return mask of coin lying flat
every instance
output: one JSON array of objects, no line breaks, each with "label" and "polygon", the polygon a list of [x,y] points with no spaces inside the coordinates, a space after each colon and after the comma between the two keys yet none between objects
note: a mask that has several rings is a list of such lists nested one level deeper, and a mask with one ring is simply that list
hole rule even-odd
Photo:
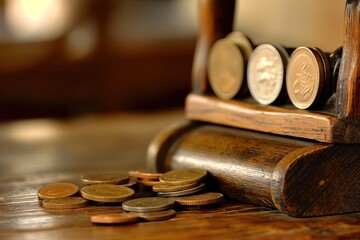
[{"label": "coin lying flat", "polygon": [[78,186],[75,185],[71,183],[52,183],[41,187],[38,191],[38,194],[39,198],[43,199],[47,199],[62,198],[71,196],[76,194],[79,190]]},{"label": "coin lying flat", "polygon": [[208,76],[210,85],[216,96],[220,98],[228,100],[234,97],[238,93],[242,86],[244,81],[244,58],[242,54],[241,50],[234,41],[225,38],[219,40],[214,43],[210,50],[208,64]]},{"label": "coin lying flat", "polygon": [[123,212],[125,213],[111,213],[94,215],[90,217],[90,221],[94,223],[105,224],[117,224],[130,223],[137,222],[138,220],[138,215],[133,213],[127,213]]},{"label": "coin lying flat", "polygon": [[133,177],[145,179],[157,179],[164,174],[162,173],[151,173],[136,171],[129,171],[129,175]]},{"label": "coin lying flat", "polygon": [[261,44],[253,51],[250,57],[247,68],[247,83],[251,96],[259,103],[263,105],[268,105],[280,100],[284,99],[285,93],[286,93],[285,86],[285,71],[289,56],[284,48],[280,46],[276,46],[268,44]]},{"label": "coin lying flat", "polygon": [[66,197],[64,198],[50,199],[46,199],[42,202],[42,206],[45,208],[50,209],[69,209],[85,207],[88,203],[89,202],[85,199],[81,197]]},{"label": "coin lying flat", "polygon": [[122,207],[124,210],[134,212],[146,212],[159,211],[169,209],[175,204],[174,200],[166,198],[154,197],[147,197],[143,198],[139,198],[130,200],[123,202]]},{"label": "coin lying flat", "polygon": [[220,193],[210,192],[209,192],[201,194],[188,196],[177,197],[173,198],[175,201],[182,205],[205,205],[217,203],[223,200],[224,196],[224,195]]},{"label": "coin lying flat", "polygon": [[122,202],[132,197],[135,193],[133,189],[126,187],[117,185],[105,184],[97,184],[95,185],[89,185],[84,187],[81,191],[81,195],[85,198],[89,200],[100,202],[108,203],[115,202]]},{"label": "coin lying flat", "polygon": [[198,184],[197,182],[184,184],[172,184],[160,182],[160,183],[157,184],[152,187],[154,188],[152,188],[154,192],[169,192],[183,190],[188,189],[194,187]]},{"label": "coin lying flat", "polygon": [[145,179],[138,179],[137,182],[145,186],[148,186],[152,187],[160,183],[159,180]]},{"label": "coin lying flat", "polygon": [[188,189],[176,191],[170,192],[158,192],[158,196],[161,197],[174,197],[188,195],[192,194],[197,193],[205,189],[206,187],[207,186],[203,183]]},{"label": "coin lying flat", "polygon": [[137,179],[133,177],[130,177],[128,181],[128,182],[121,184],[118,185],[121,186],[128,187],[130,188],[134,188],[137,184]]},{"label": "coin lying flat", "polygon": [[167,210],[151,212],[138,213],[138,217],[141,219],[149,221],[155,221],[171,219],[171,218],[175,217],[176,213],[176,211],[172,209],[168,209],[170,210]]},{"label": "coin lying flat", "polygon": [[83,175],[82,180],[84,183],[89,184],[123,184],[128,182],[129,178],[128,174],[126,173],[93,173],[91,174],[87,174]]},{"label": "coin lying flat", "polygon": [[207,175],[207,171],[203,169],[191,168],[187,168],[189,169],[182,169],[174,170],[167,172],[159,178],[160,182],[168,183],[172,184],[173,183],[180,184],[184,184],[198,182],[204,179],[205,179],[206,175]]},{"label": "coin lying flat", "polygon": [[297,108],[302,109],[307,109],[315,105],[317,105],[323,91],[325,76],[323,63],[320,55],[315,49],[303,47],[299,47],[291,54],[289,62],[287,67],[286,80],[286,85],[288,94],[291,101]]}]

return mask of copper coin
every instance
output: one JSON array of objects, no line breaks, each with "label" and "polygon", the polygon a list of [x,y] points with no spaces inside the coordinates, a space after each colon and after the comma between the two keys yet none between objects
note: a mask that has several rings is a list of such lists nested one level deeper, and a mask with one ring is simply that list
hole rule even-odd
[{"label": "copper coin", "polygon": [[134,190],[130,188],[117,185],[105,184],[98,184],[94,185],[89,185],[84,187],[81,191],[81,195],[86,199],[94,201],[107,203],[122,202],[129,199],[130,198],[135,194]]},{"label": "copper coin", "polygon": [[152,187],[154,188],[152,188],[154,192],[169,192],[183,190],[188,189],[194,187],[199,184],[197,182],[184,184],[172,184],[160,182],[160,183],[157,184]]},{"label": "copper coin", "polygon": [[126,173],[93,173],[89,174],[85,174],[82,178],[82,181],[87,184],[122,184],[127,183],[129,179],[129,175]]},{"label": "copper coin", "polygon": [[128,213],[122,212],[124,213],[109,213],[103,214],[93,215],[90,217],[90,221],[94,223],[105,224],[120,224],[137,222],[138,220],[138,215],[133,213]]},{"label": "copper coin", "polygon": [[199,184],[199,185],[188,189],[176,191],[170,192],[158,192],[158,196],[161,197],[174,197],[188,195],[192,194],[197,193],[205,189],[206,187],[206,186],[203,182],[202,184]]},{"label": "copper coin", "polygon": [[136,171],[129,171],[129,175],[133,177],[145,179],[157,179],[164,174],[162,173],[151,173]]},{"label": "copper coin", "polygon": [[185,184],[197,182],[201,181],[206,178],[207,172],[207,171],[203,169],[193,168],[189,168],[185,169],[180,169],[174,170],[167,172],[159,178],[160,182],[168,183],[173,184]]},{"label": "copper coin", "polygon": [[217,97],[224,99],[232,99],[239,91],[243,84],[245,66],[244,65],[244,58],[240,49],[234,41],[225,38],[219,40],[214,43],[210,50],[208,62],[208,76],[211,87]]},{"label": "copper coin", "polygon": [[152,212],[138,213],[138,217],[141,219],[149,221],[155,221],[171,219],[171,218],[175,217],[176,213],[176,211],[172,209],[167,210],[159,211]]},{"label": "copper coin", "polygon": [[149,186],[152,187],[160,183],[160,181],[159,180],[145,179],[138,179],[137,182],[145,186]]},{"label": "copper coin", "polygon": [[220,193],[210,192],[209,192],[201,194],[188,196],[177,197],[173,198],[175,201],[182,205],[205,205],[217,203],[223,200],[224,199],[224,195]]},{"label": "copper coin", "polygon": [[261,44],[253,51],[248,63],[247,70],[247,83],[250,93],[255,100],[259,103],[263,105],[268,105],[274,103],[275,101],[283,99],[285,91],[285,71],[287,63],[289,57],[285,49],[280,46],[276,46],[268,44]]},{"label": "copper coin", "polygon": [[122,207],[124,210],[134,212],[148,212],[159,211],[169,209],[174,206],[174,200],[166,198],[156,197],[147,197],[143,198],[139,198],[130,200],[123,202]]},{"label": "copper coin", "polygon": [[52,183],[46,185],[42,187],[38,190],[38,197],[42,199],[47,199],[62,198],[71,196],[76,194],[79,190],[78,186],[75,185],[71,183]]},{"label": "copper coin", "polygon": [[66,197],[64,198],[50,199],[46,199],[42,202],[42,206],[45,208],[50,209],[69,209],[85,207],[88,203],[89,202],[85,199],[81,197]]},{"label": "copper coin", "polygon": [[320,56],[315,49],[303,47],[299,47],[291,54],[289,62],[287,67],[286,80],[286,85],[288,94],[291,101],[297,108],[302,109],[307,109],[317,104],[317,102],[321,97],[325,80],[324,67]]}]

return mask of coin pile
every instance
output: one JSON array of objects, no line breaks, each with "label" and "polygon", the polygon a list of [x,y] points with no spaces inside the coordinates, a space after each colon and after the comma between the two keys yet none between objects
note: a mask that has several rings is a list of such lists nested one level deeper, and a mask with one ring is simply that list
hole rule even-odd
[{"label": "coin pile", "polygon": [[[86,185],[79,191],[79,187],[71,183],[53,183],[45,185],[38,190],[38,197],[43,200],[40,204],[45,208],[49,209],[64,210],[84,207],[91,203],[104,203],[121,204],[124,212],[100,214],[90,216],[90,221],[94,223],[107,224],[120,224],[138,222],[139,220],[152,221],[166,220],[174,217],[177,212],[173,209],[176,205],[189,206],[200,206],[218,203],[223,200],[223,194],[212,192],[199,193],[205,189],[205,179],[207,175],[207,171],[202,169],[191,168],[170,171],[166,173],[148,173],[136,171],[132,171],[125,173],[87,174],[83,175],[82,180]],[[157,197],[144,195],[148,197],[141,197],[141,189],[137,192],[134,190],[137,183],[144,185],[147,192],[151,188],[151,195],[157,194]]]}]

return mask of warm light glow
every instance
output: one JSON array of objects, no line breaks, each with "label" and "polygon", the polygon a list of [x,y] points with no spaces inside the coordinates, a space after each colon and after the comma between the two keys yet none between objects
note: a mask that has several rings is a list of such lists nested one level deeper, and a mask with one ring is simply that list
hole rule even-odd
[{"label": "warm light glow", "polygon": [[69,13],[68,8],[68,1],[64,0],[5,0],[5,19],[11,31],[15,37],[21,40],[34,40],[32,41],[45,40],[55,38],[63,32],[68,22]]}]

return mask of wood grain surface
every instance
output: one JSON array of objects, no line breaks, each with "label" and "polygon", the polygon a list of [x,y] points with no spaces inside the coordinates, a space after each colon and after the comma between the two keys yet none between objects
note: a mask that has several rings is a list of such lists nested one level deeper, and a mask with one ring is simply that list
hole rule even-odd
[{"label": "wood grain surface", "polygon": [[177,209],[177,216],[171,220],[155,222],[144,222],[122,226],[105,226],[92,224],[89,220],[90,214],[122,211],[119,205],[91,205],[84,208],[63,212],[46,210],[39,206],[39,202],[36,192],[43,184],[59,181],[69,181],[80,185],[80,177],[84,172],[93,171],[144,169],[146,149],[151,139],[164,127],[183,117],[183,112],[166,112],[162,114],[146,114],[80,118],[71,120],[60,121],[43,119],[4,123],[0,124],[0,239],[116,239],[274,239],[312,239],[327,238],[331,239],[342,238],[353,239],[360,238],[360,214],[352,214],[313,218],[292,218],[273,209],[238,202],[227,199],[215,208],[197,209]]}]

